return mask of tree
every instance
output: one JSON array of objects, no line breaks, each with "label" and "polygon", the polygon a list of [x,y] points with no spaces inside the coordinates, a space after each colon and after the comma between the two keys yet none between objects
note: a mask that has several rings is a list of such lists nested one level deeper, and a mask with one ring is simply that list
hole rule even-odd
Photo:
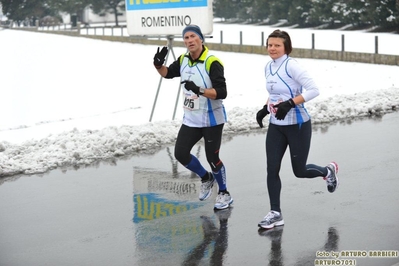
[{"label": "tree", "polygon": [[214,17],[220,18],[223,20],[227,20],[235,18],[237,18],[238,10],[238,2],[240,1],[234,0],[214,0],[213,3],[213,7]]},{"label": "tree", "polygon": [[316,25],[327,24],[329,28],[330,27],[334,26],[334,25],[340,17],[339,16],[339,12],[337,12],[338,1],[334,0],[312,0],[312,5],[314,6],[310,9],[310,13],[308,18],[308,22],[312,25]]},{"label": "tree", "polygon": [[22,21],[28,21],[32,22],[39,18],[49,15],[54,15],[54,13],[49,6],[47,1],[43,0],[2,0],[1,3],[3,7],[3,13],[11,20],[16,21],[19,26]]},{"label": "tree", "polygon": [[288,18],[287,15],[291,4],[291,0],[271,0],[269,4],[270,9],[269,14],[270,23],[273,24],[278,22],[282,19],[286,19]]},{"label": "tree", "polygon": [[367,0],[368,5],[369,3],[370,18],[373,26],[378,26],[383,28],[392,29],[398,29],[399,23],[399,18],[398,1],[392,0],[381,0],[377,2],[372,0]]},{"label": "tree", "polygon": [[309,25],[308,19],[309,19],[310,10],[312,6],[312,1],[310,0],[293,0],[289,8],[289,10],[287,18],[290,24],[298,24],[299,27],[304,27]]},{"label": "tree", "polygon": [[84,10],[91,2],[91,0],[65,0],[61,1],[57,0],[48,0],[51,7],[54,10],[58,13],[60,12],[64,12],[76,17],[78,21],[81,21],[82,15]]},{"label": "tree", "polygon": [[114,0],[93,0],[91,4],[91,7],[94,13],[101,15],[104,15],[108,13],[110,14],[114,14],[116,27],[117,25],[118,27],[118,15],[121,15],[121,12],[125,10],[125,3],[124,1]]},{"label": "tree", "polygon": [[25,0],[1,0],[0,2],[2,6],[2,10],[3,14],[9,17],[16,13],[18,8],[24,1]]},{"label": "tree", "polygon": [[238,11],[237,15],[239,19],[246,21],[253,22],[262,22],[266,21],[270,13],[269,10],[269,3],[268,1],[260,0],[240,0],[242,1],[237,1],[238,5],[237,6]]},{"label": "tree", "polygon": [[270,10],[269,1],[260,0],[256,0],[252,9],[252,16],[255,20],[263,22],[264,21],[268,21],[268,18],[270,14]]},{"label": "tree", "polygon": [[367,3],[364,2],[366,1],[350,0],[346,0],[348,1],[342,1],[337,3],[336,6],[336,13],[338,14],[339,18],[340,21],[345,24],[351,24],[356,27],[360,27],[366,25],[371,25],[370,20],[367,15]]},{"label": "tree", "polygon": [[252,22],[254,21],[253,14],[253,7],[255,4],[255,0],[239,0],[241,1],[237,1],[238,5],[238,11],[237,16],[240,20],[244,21],[248,21]]}]

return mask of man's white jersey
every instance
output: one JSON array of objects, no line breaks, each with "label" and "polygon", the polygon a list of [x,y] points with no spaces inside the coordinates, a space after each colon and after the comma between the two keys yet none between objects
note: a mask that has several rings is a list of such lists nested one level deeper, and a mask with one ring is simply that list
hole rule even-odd
[{"label": "man's white jersey", "polygon": [[[185,89],[184,84],[182,84],[181,87],[183,94],[183,105],[184,111],[183,124],[192,127],[210,127],[225,123],[227,119],[222,99],[213,100],[206,97],[197,95],[191,91]],[[213,88],[213,86],[209,76],[209,69],[205,66],[210,66],[212,61],[219,60],[212,55],[208,55],[206,50],[202,55],[199,62],[195,62],[192,64],[187,56],[182,55],[182,60],[180,66],[181,80],[191,80],[198,86],[202,88]]]}]

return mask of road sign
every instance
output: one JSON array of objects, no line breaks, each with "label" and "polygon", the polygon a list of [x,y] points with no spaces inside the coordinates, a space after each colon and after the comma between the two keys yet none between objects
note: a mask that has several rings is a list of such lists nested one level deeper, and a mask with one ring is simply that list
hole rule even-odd
[{"label": "road sign", "polygon": [[183,30],[187,25],[192,24],[198,25],[201,29],[203,34],[211,34],[213,30],[213,15],[212,0],[126,0],[126,13],[128,34],[132,36],[139,36],[144,35],[155,36],[164,35],[168,36],[173,35],[181,35]]}]

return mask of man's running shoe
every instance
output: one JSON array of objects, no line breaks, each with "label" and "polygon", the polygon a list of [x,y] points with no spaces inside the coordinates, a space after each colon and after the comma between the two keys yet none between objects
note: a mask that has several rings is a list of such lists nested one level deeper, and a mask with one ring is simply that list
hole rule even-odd
[{"label": "man's running shoe", "polygon": [[205,181],[200,181],[202,182],[201,184],[199,196],[199,200],[201,200],[202,201],[207,199],[211,196],[212,192],[212,188],[215,181],[215,179],[212,173],[208,172],[209,178],[209,179]]},{"label": "man's running shoe", "polygon": [[324,179],[327,183],[327,188],[330,193],[332,193],[335,191],[339,184],[337,175],[338,173],[338,167],[337,163],[333,162],[332,162],[326,167],[330,170],[330,174],[326,177]]},{"label": "man's running shoe", "polygon": [[258,225],[260,227],[266,229],[270,229],[276,226],[280,226],[284,225],[284,221],[281,212],[280,214],[274,211],[270,211],[263,219]]},{"label": "man's running shoe", "polygon": [[216,204],[215,202],[214,208],[220,210],[228,208],[233,202],[233,199],[229,193],[230,192],[219,192],[218,196],[216,198]]}]

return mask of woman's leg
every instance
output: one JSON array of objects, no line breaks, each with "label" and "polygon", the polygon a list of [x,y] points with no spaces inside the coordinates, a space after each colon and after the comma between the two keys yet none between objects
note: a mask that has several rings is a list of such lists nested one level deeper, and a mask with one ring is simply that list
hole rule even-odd
[{"label": "woman's leg", "polygon": [[286,137],[282,131],[283,127],[270,124],[269,125],[266,137],[266,146],[267,168],[267,185],[269,196],[270,204],[273,211],[281,212],[280,205],[281,180],[279,174],[281,166],[281,162],[287,147],[287,141]]},{"label": "woman's leg", "polygon": [[312,164],[307,164],[307,161],[310,148],[312,131],[311,122],[310,120],[300,125],[287,126],[287,134],[290,151],[292,168],[295,176],[301,178],[313,178],[321,176],[327,176],[327,168]]}]

